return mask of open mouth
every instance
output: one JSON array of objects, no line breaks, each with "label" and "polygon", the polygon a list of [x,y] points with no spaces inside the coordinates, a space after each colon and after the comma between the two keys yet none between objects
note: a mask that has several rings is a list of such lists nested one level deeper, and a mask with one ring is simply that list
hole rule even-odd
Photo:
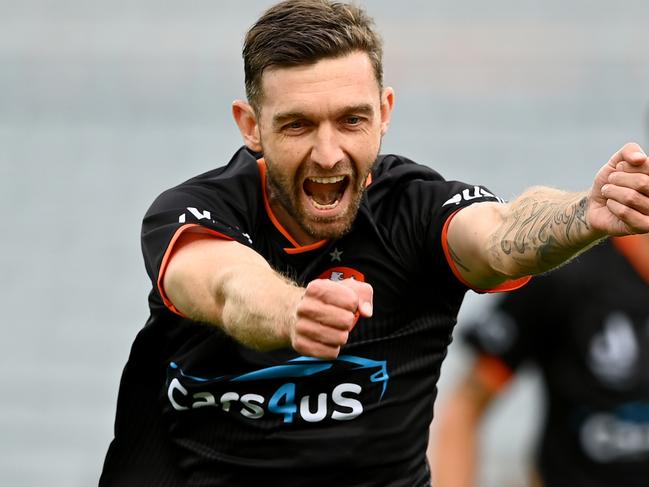
[{"label": "open mouth", "polygon": [[321,210],[327,210],[335,208],[341,200],[349,183],[349,178],[346,176],[335,176],[331,177],[310,177],[305,180],[303,184],[303,188],[305,193],[315,208]]}]

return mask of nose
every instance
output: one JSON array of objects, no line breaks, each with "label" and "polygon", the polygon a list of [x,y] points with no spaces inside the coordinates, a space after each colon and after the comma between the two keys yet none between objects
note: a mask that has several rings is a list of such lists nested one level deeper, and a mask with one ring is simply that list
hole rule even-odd
[{"label": "nose", "polygon": [[331,169],[344,159],[344,153],[342,149],[338,134],[334,128],[327,124],[322,124],[314,134],[315,137],[311,153],[312,161],[324,169]]}]

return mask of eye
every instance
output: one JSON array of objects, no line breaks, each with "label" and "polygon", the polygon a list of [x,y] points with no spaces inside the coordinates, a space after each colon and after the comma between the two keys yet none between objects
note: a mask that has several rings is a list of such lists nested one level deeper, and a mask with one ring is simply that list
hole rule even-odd
[{"label": "eye", "polygon": [[295,119],[285,124],[281,127],[281,131],[289,135],[296,134],[294,135],[301,134],[307,128],[308,124],[306,120],[302,119]]},{"label": "eye", "polygon": [[345,122],[348,125],[355,126],[361,124],[363,120],[360,116],[351,115],[346,117]]}]

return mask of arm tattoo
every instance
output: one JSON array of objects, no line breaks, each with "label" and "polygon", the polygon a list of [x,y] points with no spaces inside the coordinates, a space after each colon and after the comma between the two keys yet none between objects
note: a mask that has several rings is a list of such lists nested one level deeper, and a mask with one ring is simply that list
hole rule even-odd
[{"label": "arm tattoo", "polygon": [[545,198],[525,197],[514,204],[512,211],[505,221],[502,228],[494,234],[501,252],[513,259],[524,269],[536,272],[547,270],[560,264],[586,247],[589,242],[588,235],[590,227],[586,219],[588,204],[587,198],[583,197],[578,201],[568,201],[564,198],[553,199]]},{"label": "arm tattoo", "polygon": [[457,254],[449,244],[448,248],[452,259],[455,264],[467,273],[471,273],[471,269],[466,266]]}]

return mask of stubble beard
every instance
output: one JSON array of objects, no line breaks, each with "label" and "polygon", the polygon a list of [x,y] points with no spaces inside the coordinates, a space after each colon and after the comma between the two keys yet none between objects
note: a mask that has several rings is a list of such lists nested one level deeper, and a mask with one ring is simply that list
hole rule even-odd
[{"label": "stubble beard", "polygon": [[348,207],[342,215],[335,217],[312,217],[300,203],[300,195],[303,190],[299,182],[303,180],[300,170],[295,176],[295,180],[291,181],[287,178],[277,174],[272,169],[273,163],[266,158],[268,190],[270,199],[278,202],[286,211],[309,236],[317,240],[332,239],[338,239],[350,231],[356,218],[365,190],[365,182],[374,164],[369,167],[365,174],[359,176],[355,169],[352,179],[346,191],[354,191]]}]

